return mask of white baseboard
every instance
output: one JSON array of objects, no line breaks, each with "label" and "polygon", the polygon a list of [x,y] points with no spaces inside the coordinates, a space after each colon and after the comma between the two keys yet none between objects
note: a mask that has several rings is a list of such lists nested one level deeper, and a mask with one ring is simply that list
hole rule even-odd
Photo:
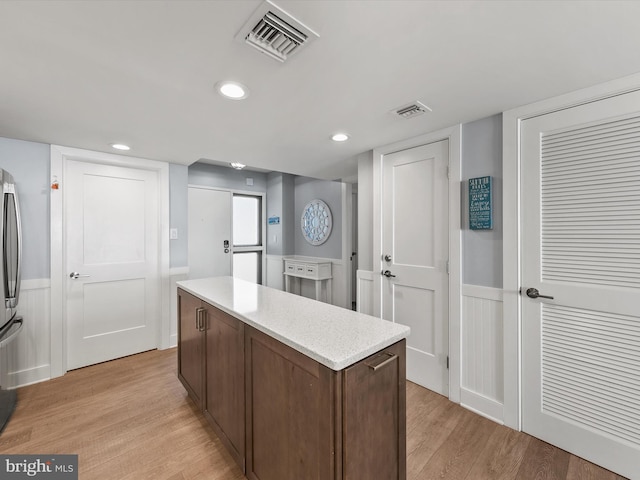
[{"label": "white baseboard", "polygon": [[504,405],[496,401],[474,392],[461,388],[461,406],[462,406],[480,415],[500,424],[504,424]]},{"label": "white baseboard", "polygon": [[13,389],[49,380],[51,372],[50,365],[42,365],[40,366],[31,368],[15,372],[10,372],[7,376],[7,385],[3,385],[3,388],[9,389]]}]

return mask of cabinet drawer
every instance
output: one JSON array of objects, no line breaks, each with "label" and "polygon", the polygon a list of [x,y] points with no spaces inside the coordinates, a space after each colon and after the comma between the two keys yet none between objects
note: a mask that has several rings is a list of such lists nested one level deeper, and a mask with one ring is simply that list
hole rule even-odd
[{"label": "cabinet drawer", "polygon": [[287,263],[286,262],[285,268],[286,272],[290,273],[294,273],[295,271],[295,264]]},{"label": "cabinet drawer", "polygon": [[301,275],[305,275],[305,271],[306,269],[305,265],[297,265],[299,264],[295,265],[296,270],[295,270],[297,274]]},{"label": "cabinet drawer", "polygon": [[312,277],[316,277],[317,275],[317,266],[315,265],[306,265],[305,268],[305,274],[308,276]]}]

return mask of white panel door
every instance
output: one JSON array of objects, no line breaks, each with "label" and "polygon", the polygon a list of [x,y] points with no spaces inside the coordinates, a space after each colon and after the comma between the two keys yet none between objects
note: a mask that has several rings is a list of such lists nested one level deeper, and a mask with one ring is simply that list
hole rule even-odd
[{"label": "white panel door", "polygon": [[228,191],[197,187],[188,187],[188,252],[189,278],[194,279],[215,276],[230,276],[232,271],[232,240],[231,236],[232,214],[232,194]]},{"label": "white panel door", "polygon": [[[640,475],[640,93],[632,93],[522,121],[522,153],[521,215],[522,253],[523,429],[533,435],[623,475],[637,479]],[[529,288],[552,298],[537,297]]]},{"label": "white panel door", "polygon": [[67,160],[64,189],[67,286],[67,368],[72,369],[156,348],[157,344],[159,308],[159,237],[158,182],[157,173],[152,171]]},{"label": "white panel door", "polygon": [[448,374],[447,365],[448,343],[448,276],[447,272],[448,250],[448,140],[438,142],[383,156],[383,233],[382,250],[383,254],[381,274],[386,270],[389,276],[382,277],[382,306],[383,318],[409,326],[412,332],[407,340],[407,378],[436,392],[448,395]]}]

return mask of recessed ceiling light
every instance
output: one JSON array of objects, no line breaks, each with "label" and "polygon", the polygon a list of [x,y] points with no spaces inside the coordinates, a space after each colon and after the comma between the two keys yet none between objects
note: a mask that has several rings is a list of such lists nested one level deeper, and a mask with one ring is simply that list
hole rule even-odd
[{"label": "recessed ceiling light", "polygon": [[347,134],[343,133],[336,133],[331,137],[333,141],[338,142],[343,142],[349,139],[349,137]]},{"label": "recessed ceiling light", "polygon": [[115,143],[116,144],[111,144],[111,147],[118,150],[126,151],[130,150],[130,147],[128,145]]},{"label": "recessed ceiling light", "polygon": [[238,162],[234,162],[230,163],[231,167],[238,170],[242,170],[246,165],[243,164]]},{"label": "recessed ceiling light", "polygon": [[241,100],[247,98],[249,92],[247,87],[237,82],[229,81],[224,81],[216,83],[216,88],[221,95],[226,98],[236,100]]}]

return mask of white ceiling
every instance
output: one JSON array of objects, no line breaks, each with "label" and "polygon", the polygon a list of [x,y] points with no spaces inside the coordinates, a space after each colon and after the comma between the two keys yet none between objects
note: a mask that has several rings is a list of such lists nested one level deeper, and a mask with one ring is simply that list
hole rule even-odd
[{"label": "white ceiling", "polygon": [[[130,155],[186,164],[202,159],[220,162],[238,161],[254,167],[330,179],[353,177],[356,171],[355,155],[373,148],[452,125],[496,114],[505,110],[640,71],[640,1],[468,1],[274,0],[276,4],[320,34],[318,39],[282,64],[233,39],[261,0],[203,1],[0,1],[0,136],[109,152],[114,141],[132,145]],[[216,81],[233,79],[250,87],[250,96],[242,102],[223,99],[214,90]],[[407,120],[392,116],[388,111],[417,99],[427,104],[434,112]],[[331,141],[329,136],[337,131],[349,132],[351,140],[340,145]]]}]

